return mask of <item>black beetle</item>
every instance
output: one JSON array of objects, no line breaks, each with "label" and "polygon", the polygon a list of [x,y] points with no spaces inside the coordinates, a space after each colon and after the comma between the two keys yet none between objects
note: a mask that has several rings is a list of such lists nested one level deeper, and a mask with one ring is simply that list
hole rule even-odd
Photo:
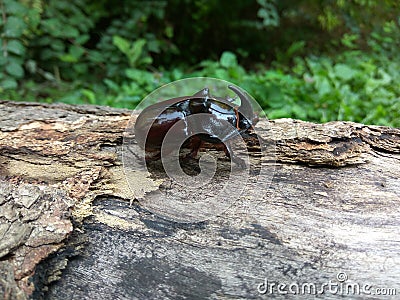
[{"label": "black beetle", "polygon": [[[245,165],[243,160],[234,155],[229,142],[234,138],[240,136],[245,137],[258,120],[248,96],[238,88],[230,84],[228,88],[235,92],[241,101],[240,106],[235,106],[232,99],[226,99],[211,96],[207,87],[191,96],[186,96],[174,98],[157,103],[146,108],[139,115],[135,123],[135,136],[138,143],[146,153],[146,160],[151,159],[148,154],[157,153],[151,157],[155,159],[160,158],[160,152],[164,138],[173,125],[173,134],[184,138],[188,142],[182,146],[190,147],[191,151],[189,155],[194,158],[204,141],[219,146],[222,144],[226,155],[236,163],[243,167]],[[195,125],[186,122],[189,116],[198,114],[203,113],[210,115],[205,122],[199,122]],[[174,126],[179,120],[183,120],[178,126]]]}]

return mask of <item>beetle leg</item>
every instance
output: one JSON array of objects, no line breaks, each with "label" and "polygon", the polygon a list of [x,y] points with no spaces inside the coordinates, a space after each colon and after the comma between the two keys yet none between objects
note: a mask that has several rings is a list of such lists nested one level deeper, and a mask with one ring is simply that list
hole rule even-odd
[{"label": "beetle leg", "polygon": [[189,158],[195,158],[197,155],[199,150],[203,143],[203,141],[197,136],[193,136],[191,139],[190,145],[191,151],[186,157]]},{"label": "beetle leg", "polygon": [[224,143],[223,146],[224,144],[224,149],[223,149],[226,156],[226,157],[230,158],[230,153],[226,145]]},{"label": "beetle leg", "polygon": [[238,107],[235,107],[234,110],[236,118],[236,127],[239,131],[240,130],[239,125],[239,116]]}]

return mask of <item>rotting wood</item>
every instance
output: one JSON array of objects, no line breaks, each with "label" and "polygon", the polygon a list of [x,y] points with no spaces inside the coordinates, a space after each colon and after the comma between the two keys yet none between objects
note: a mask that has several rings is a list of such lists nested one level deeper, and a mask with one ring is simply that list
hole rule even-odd
[{"label": "rotting wood", "polygon": [[[169,286],[172,295],[187,296],[196,293],[205,297],[233,298],[238,297],[263,297],[257,291],[257,285],[267,276],[278,283],[305,282],[322,283],[335,277],[338,272],[345,272],[356,281],[399,290],[400,277],[400,211],[399,207],[400,141],[400,129],[372,126],[348,122],[332,122],[325,124],[316,124],[290,119],[272,120],[268,125],[262,121],[257,125],[261,139],[276,142],[276,170],[273,184],[266,190],[260,192],[260,199],[242,199],[221,216],[199,225],[177,225],[172,222],[165,222],[142,210],[139,202],[130,207],[128,203],[164,186],[153,178],[136,175],[140,183],[132,190],[127,187],[120,158],[120,148],[124,130],[131,116],[131,111],[92,106],[54,105],[0,101],[0,294],[12,299],[24,299],[36,290],[33,279],[37,265],[52,254],[62,251],[74,229],[83,226],[89,239],[86,255],[99,252],[96,262],[109,270],[104,271],[111,276],[117,267],[109,263],[112,251],[130,249],[128,256],[132,264],[125,262],[117,281],[140,268],[146,269],[155,287],[154,298],[169,296],[156,284]],[[123,285],[112,295],[121,297],[143,295],[150,298],[151,285],[139,285],[136,290]],[[176,288],[184,278],[193,284],[200,282],[193,291]],[[107,235],[110,242],[117,243],[114,249],[104,248],[99,235]],[[161,273],[177,270],[182,272],[169,280],[156,272],[158,267]],[[67,272],[66,282],[76,286],[83,283]],[[49,295],[63,295],[63,281],[58,288],[53,289]],[[101,283],[101,278],[95,276],[96,269],[86,266],[89,273]],[[123,233],[129,233],[133,240],[124,240]],[[103,284],[111,292],[111,283],[106,280]],[[91,298],[101,298],[89,288]],[[144,278],[130,274],[139,282]],[[150,259],[147,252],[153,253],[154,261]],[[65,267],[65,263],[57,263],[58,268]],[[115,257],[116,262],[122,263],[121,257]],[[93,201],[102,197],[110,197],[105,200]],[[76,295],[86,296],[76,289]]]}]

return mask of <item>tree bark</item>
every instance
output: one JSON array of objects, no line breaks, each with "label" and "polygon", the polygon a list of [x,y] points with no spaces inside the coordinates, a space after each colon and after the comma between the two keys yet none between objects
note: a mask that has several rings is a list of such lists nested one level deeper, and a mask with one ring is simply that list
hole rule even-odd
[{"label": "tree bark", "polygon": [[[280,297],[290,294],[325,293],[320,297],[335,298],[348,294],[355,298],[375,298],[381,293],[400,293],[400,129],[345,122],[318,124],[289,119],[262,121],[256,126],[262,140],[275,143],[276,161],[268,162],[274,169],[272,183],[261,188],[247,181],[248,188],[256,190],[257,197],[243,197],[218,216],[199,222],[179,223],[157,216],[143,204],[148,198],[168,207],[167,199],[156,191],[167,191],[170,199],[182,192],[165,178],[133,173],[136,185],[130,187],[126,182],[121,157],[123,134],[133,111],[94,106],[72,106],[60,104],[41,104],[0,101],[0,298],[11,299],[40,298],[65,299],[226,299]],[[222,159],[221,165],[229,165],[229,161]],[[257,161],[255,154],[251,159]]]}]

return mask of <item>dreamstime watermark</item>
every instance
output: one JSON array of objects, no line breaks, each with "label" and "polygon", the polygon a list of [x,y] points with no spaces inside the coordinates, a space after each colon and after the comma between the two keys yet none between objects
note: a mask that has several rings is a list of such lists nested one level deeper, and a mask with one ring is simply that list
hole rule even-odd
[{"label": "dreamstime watermark", "polygon": [[304,283],[296,282],[286,283],[271,281],[266,278],[257,287],[258,293],[266,295],[278,294],[283,295],[317,295],[328,294],[345,296],[358,295],[390,296],[397,295],[397,291],[395,288],[381,287],[377,287],[369,283],[362,283],[350,281],[346,272],[340,272],[336,275],[336,279],[322,283],[302,282]]}]

